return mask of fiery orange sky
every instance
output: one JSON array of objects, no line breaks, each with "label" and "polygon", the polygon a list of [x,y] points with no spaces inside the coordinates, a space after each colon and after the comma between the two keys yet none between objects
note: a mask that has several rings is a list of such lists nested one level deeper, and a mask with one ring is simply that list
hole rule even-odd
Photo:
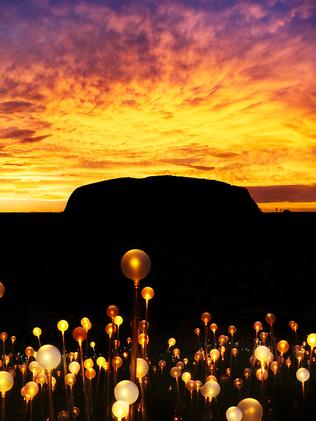
[{"label": "fiery orange sky", "polygon": [[316,210],[316,4],[314,0],[214,1],[199,0],[165,1],[105,1],[1,0],[0,9],[0,211],[62,211],[69,195],[78,186],[96,181],[118,177],[168,174],[216,179],[237,185],[250,187],[251,194],[263,208],[276,207]]}]

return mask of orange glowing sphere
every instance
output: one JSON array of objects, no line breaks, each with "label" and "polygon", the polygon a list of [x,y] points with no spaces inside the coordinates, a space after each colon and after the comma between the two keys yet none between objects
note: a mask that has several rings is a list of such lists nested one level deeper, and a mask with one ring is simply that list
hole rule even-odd
[{"label": "orange glowing sphere", "polygon": [[5,292],[5,287],[1,281],[0,283],[0,298],[2,298]]},{"label": "orange glowing sphere", "polygon": [[88,317],[83,317],[80,322],[82,327],[85,328],[86,328],[86,325],[89,325],[91,323]]},{"label": "orange glowing sphere", "polygon": [[184,372],[181,377],[182,379],[185,383],[189,381],[190,379],[191,381],[191,373],[189,372]]},{"label": "orange glowing sphere", "polygon": [[170,338],[169,337],[168,342],[169,347],[171,347],[175,345],[176,343],[176,339],[174,338]]},{"label": "orange glowing sphere", "polygon": [[271,326],[275,323],[276,319],[276,316],[272,313],[267,313],[265,317],[265,321]]},{"label": "orange glowing sphere", "polygon": [[25,388],[25,392],[31,400],[36,396],[39,390],[37,383],[31,381],[27,383],[26,382]]},{"label": "orange glowing sphere", "polygon": [[121,400],[117,400],[113,405],[112,408],[112,412],[115,417],[120,421],[128,416],[129,412],[129,403],[125,401]]},{"label": "orange glowing sphere", "polygon": [[117,316],[119,312],[119,311],[118,307],[114,305],[111,305],[107,307],[106,313],[108,317],[109,317],[113,320],[115,316]]},{"label": "orange glowing sphere", "polygon": [[240,389],[242,388],[244,383],[242,379],[240,378],[236,378],[234,381],[234,385],[238,390],[242,390]]},{"label": "orange glowing sphere", "polygon": [[138,343],[143,346],[147,345],[149,342],[149,336],[143,333],[142,333],[138,335]]},{"label": "orange glowing sphere", "polygon": [[251,369],[249,368],[245,368],[243,371],[243,373],[246,379],[248,379],[250,377],[251,373]]},{"label": "orange glowing sphere", "polygon": [[232,348],[231,352],[234,357],[236,357],[237,356],[239,351],[238,350],[237,348]]},{"label": "orange glowing sphere", "polygon": [[166,366],[166,361],[162,360],[160,360],[158,364],[161,370],[162,369]]},{"label": "orange glowing sphere", "polygon": [[195,328],[194,331],[194,332],[198,337],[200,334],[200,328]]},{"label": "orange glowing sphere", "polygon": [[274,374],[275,375],[277,374],[278,370],[278,362],[276,361],[272,361],[270,364],[270,368],[271,370]]},{"label": "orange glowing sphere", "polygon": [[85,372],[85,377],[89,379],[90,380],[94,379],[96,376],[96,371],[92,368],[88,369],[86,369]]},{"label": "orange glowing sphere", "polygon": [[30,346],[28,346],[25,350],[25,355],[28,357],[30,357],[34,355],[34,349]]},{"label": "orange glowing sphere", "polygon": [[289,327],[294,331],[296,331],[296,329],[297,323],[294,321],[290,321],[289,323]]},{"label": "orange glowing sphere", "polygon": [[61,320],[57,323],[57,327],[60,332],[64,333],[69,327],[69,325],[67,321],[65,320]]},{"label": "orange glowing sphere", "polygon": [[11,338],[10,338],[13,345],[16,341],[16,336],[11,336]]},{"label": "orange glowing sphere", "polygon": [[35,382],[41,385],[44,385],[47,381],[47,377],[45,373],[41,372],[39,373],[38,373],[35,380],[37,381]]},{"label": "orange glowing sphere", "polygon": [[121,270],[125,277],[132,280],[138,285],[139,281],[147,276],[150,270],[151,266],[151,262],[149,257],[144,251],[137,249],[132,249],[124,254],[121,260]]},{"label": "orange glowing sphere", "polygon": [[110,336],[108,337],[112,337],[112,335],[116,333],[117,329],[114,323],[108,323],[105,328],[106,333]]},{"label": "orange glowing sphere", "polygon": [[6,371],[0,371],[0,391],[2,395],[3,397],[7,391],[8,392],[13,386],[14,382],[13,376],[8,372]]},{"label": "orange glowing sphere", "polygon": [[234,326],[232,325],[228,327],[228,333],[232,336],[237,332],[237,328]]},{"label": "orange glowing sphere", "polygon": [[243,416],[242,419],[244,419],[247,421],[258,421],[262,419],[263,415],[263,410],[262,406],[256,399],[250,398],[246,398],[239,402],[237,406],[241,411]]},{"label": "orange glowing sphere", "polygon": [[144,287],[141,292],[141,294],[144,300],[148,301],[152,299],[154,296],[154,289],[150,287]]},{"label": "orange glowing sphere", "polygon": [[258,333],[260,331],[263,329],[262,323],[260,321],[256,321],[253,325],[254,330]]},{"label": "orange glowing sphere", "polygon": [[307,340],[308,345],[313,349],[316,345],[316,333],[312,333],[308,335]]},{"label": "orange glowing sphere", "polygon": [[90,358],[86,359],[84,362],[84,366],[86,369],[90,369],[91,368],[94,366],[94,363],[92,359]]},{"label": "orange glowing sphere", "polygon": [[216,323],[212,323],[210,326],[210,329],[214,334],[218,328],[217,324]]},{"label": "orange glowing sphere", "polygon": [[181,369],[178,367],[172,367],[170,370],[170,375],[174,378],[178,379],[180,377],[181,373]]},{"label": "orange glowing sphere", "polygon": [[65,378],[65,382],[67,386],[72,387],[76,382],[76,376],[74,374],[70,373],[68,373]]},{"label": "orange glowing sphere", "polygon": [[186,381],[185,384],[186,389],[191,393],[193,393],[193,392],[196,388],[196,383],[195,381],[190,379],[191,380]]},{"label": "orange glowing sphere", "polygon": [[80,369],[80,364],[76,361],[72,361],[69,365],[69,370],[72,374],[77,375],[79,373]]},{"label": "orange glowing sphere", "polygon": [[263,381],[267,380],[268,376],[268,371],[265,369],[262,370],[260,367],[256,372],[256,376],[258,380]]},{"label": "orange glowing sphere", "polygon": [[80,343],[82,343],[85,339],[86,341],[87,336],[87,332],[86,331],[83,327],[79,326],[74,329],[72,333],[74,340]]},{"label": "orange glowing sphere", "polygon": [[42,332],[41,328],[37,327],[36,326],[33,330],[33,334],[35,337],[39,337],[42,333]]},{"label": "orange glowing sphere", "polygon": [[178,358],[180,358],[180,350],[178,348],[174,348],[173,351],[173,355]]},{"label": "orange glowing sphere", "polygon": [[220,345],[222,345],[228,342],[229,338],[225,335],[220,335],[218,339]]},{"label": "orange glowing sphere", "polygon": [[210,321],[211,319],[211,314],[209,312],[205,312],[201,315],[201,319],[206,326]]},{"label": "orange glowing sphere", "polygon": [[8,336],[9,335],[5,332],[1,332],[0,336],[2,341],[6,341],[6,340]]},{"label": "orange glowing sphere", "polygon": [[120,356],[116,356],[112,358],[112,366],[115,368],[120,368],[122,366],[123,362],[121,357]]},{"label": "orange glowing sphere", "polygon": [[25,374],[27,370],[27,365],[24,363],[19,365],[19,369],[22,374]]},{"label": "orange glowing sphere", "polygon": [[182,361],[178,361],[176,364],[176,366],[180,368],[182,371],[184,367],[184,363]]},{"label": "orange glowing sphere", "polygon": [[210,356],[213,362],[215,363],[220,356],[220,353],[218,349],[215,348],[210,351]]},{"label": "orange glowing sphere", "polygon": [[195,355],[194,356],[194,360],[197,362],[203,359],[203,353],[200,351],[196,351]]},{"label": "orange glowing sphere", "polygon": [[268,333],[266,332],[262,332],[260,335],[261,338],[264,343],[268,338]]},{"label": "orange glowing sphere", "polygon": [[285,340],[280,340],[277,344],[277,348],[281,355],[282,357],[289,349],[289,343]]},{"label": "orange glowing sphere", "polygon": [[186,367],[187,363],[188,365],[189,359],[185,357],[184,359],[183,357],[183,362]]},{"label": "orange glowing sphere", "polygon": [[206,378],[206,382],[210,381],[214,381],[217,382],[217,377],[214,375],[210,375]]}]

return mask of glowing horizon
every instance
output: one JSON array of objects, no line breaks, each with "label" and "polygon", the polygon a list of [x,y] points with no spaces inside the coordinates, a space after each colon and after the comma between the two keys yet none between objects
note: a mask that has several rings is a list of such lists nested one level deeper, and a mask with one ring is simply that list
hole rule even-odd
[{"label": "glowing horizon", "polygon": [[166,174],[213,179],[247,187],[280,188],[281,199],[266,195],[263,203],[295,203],[305,203],[305,199],[286,197],[281,193],[283,186],[305,186],[308,209],[316,202],[315,184],[316,176],[316,45],[316,3],[308,0],[294,0],[291,4],[275,0],[214,2],[179,0],[170,2],[142,1],[101,2],[97,0],[67,2],[30,0],[23,2],[4,0],[0,6],[0,175],[0,211],[21,210],[60,209],[74,189],[85,184],[118,177],[141,177]]}]

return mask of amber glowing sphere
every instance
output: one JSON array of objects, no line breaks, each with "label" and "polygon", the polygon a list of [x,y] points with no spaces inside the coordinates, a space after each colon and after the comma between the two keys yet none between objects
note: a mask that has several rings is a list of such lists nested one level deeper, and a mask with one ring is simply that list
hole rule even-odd
[{"label": "amber glowing sphere", "polygon": [[91,341],[90,343],[90,347],[94,350],[96,345],[94,341]]},{"label": "amber glowing sphere", "polygon": [[174,348],[173,351],[173,355],[178,358],[180,357],[180,350],[178,348]]},{"label": "amber glowing sphere", "polygon": [[232,337],[237,331],[237,328],[235,326],[231,325],[230,327],[229,325],[228,332]]},{"label": "amber glowing sphere", "polygon": [[210,380],[208,381],[207,381],[201,389],[201,391],[202,395],[206,398],[212,399],[216,397],[220,392],[220,385],[216,382],[218,381]]},{"label": "amber glowing sphere", "polygon": [[80,364],[76,361],[72,361],[69,365],[69,370],[72,374],[77,375],[79,373],[80,369]]},{"label": "amber glowing sphere", "polygon": [[37,383],[31,381],[27,383],[26,382],[25,388],[25,392],[31,400],[36,396],[39,390]]},{"label": "amber glowing sphere", "polygon": [[256,376],[258,380],[263,381],[267,380],[268,376],[268,371],[265,369],[262,370],[260,367],[256,372]]},{"label": "amber glowing sphere", "polygon": [[89,379],[90,380],[94,379],[96,376],[96,371],[92,368],[88,368],[90,369],[86,369],[85,372],[85,377]]},{"label": "amber glowing sphere", "polygon": [[121,357],[120,356],[116,356],[112,358],[112,366],[115,368],[120,368],[122,366],[123,362]]},{"label": "amber glowing sphere", "polygon": [[289,343],[285,340],[280,340],[277,344],[277,348],[281,355],[282,357],[289,349]]},{"label": "amber glowing sphere", "polygon": [[31,346],[27,346],[29,347],[26,347],[25,351],[25,355],[28,357],[30,357],[34,355],[34,350]]},{"label": "amber glowing sphere", "polygon": [[42,331],[39,327],[35,327],[33,330],[33,334],[35,337],[39,337],[42,333]]},{"label": "amber glowing sphere", "polygon": [[109,336],[110,338],[115,332],[116,334],[117,329],[114,323],[108,323],[106,326],[105,330],[106,332]]},{"label": "amber glowing sphere", "polygon": [[122,325],[123,321],[123,320],[122,316],[118,315],[114,317],[114,324],[118,326]]},{"label": "amber glowing sphere", "polygon": [[5,287],[1,281],[0,283],[0,298],[2,298],[5,292]]},{"label": "amber glowing sphere", "polygon": [[138,335],[138,343],[143,346],[147,345],[149,342],[149,336],[143,333],[142,333]]},{"label": "amber glowing sphere", "polygon": [[147,331],[146,332],[149,330],[149,324],[148,320],[146,323],[146,320],[141,320],[138,325],[140,330],[143,332]]},{"label": "amber glowing sphere", "polygon": [[210,321],[211,319],[211,314],[209,312],[205,312],[201,315],[201,319],[206,326]]},{"label": "amber glowing sphere", "polygon": [[108,306],[106,312],[107,316],[111,318],[112,320],[119,314],[119,310],[117,306],[113,305],[109,305],[111,306]]},{"label": "amber glowing sphere", "polygon": [[246,398],[239,402],[237,406],[241,411],[243,415],[242,419],[244,419],[248,421],[258,421],[262,419],[263,415],[263,410],[262,406],[256,399],[250,398]]},{"label": "amber glowing sphere", "polygon": [[141,292],[141,294],[144,300],[148,301],[152,299],[154,296],[154,289],[150,287],[144,287]]},{"label": "amber glowing sphere", "polygon": [[184,372],[181,377],[182,379],[185,383],[189,381],[190,379],[191,381],[191,373],[189,372]]},{"label": "amber glowing sphere", "polygon": [[228,342],[229,338],[225,335],[220,335],[218,339],[220,345],[223,345]]},{"label": "amber glowing sphere", "polygon": [[124,254],[121,260],[121,270],[125,277],[134,281],[135,284],[138,284],[140,280],[146,277],[150,270],[151,266],[151,262],[149,257],[144,251],[137,249],[132,249]]},{"label": "amber glowing sphere", "polygon": [[234,385],[238,390],[242,390],[240,389],[242,388],[244,383],[242,379],[240,378],[236,378],[234,381]]},{"label": "amber glowing sphere", "polygon": [[146,376],[149,370],[149,366],[146,360],[142,358],[137,358],[136,375],[137,378],[140,379]]},{"label": "amber glowing sphere", "polygon": [[87,332],[86,331],[83,327],[79,326],[74,329],[72,333],[74,340],[80,343],[82,343],[85,339],[86,341],[87,336]]},{"label": "amber glowing sphere", "polygon": [[251,373],[251,369],[249,368],[245,368],[243,371],[243,373],[246,379],[248,379],[250,377]]},{"label": "amber glowing sphere", "polygon": [[84,362],[84,366],[86,369],[90,369],[91,368],[94,366],[94,363],[92,359],[90,358],[86,359]]},{"label": "amber glowing sphere", "polygon": [[57,323],[57,327],[59,331],[63,333],[68,330],[69,326],[68,322],[65,320],[61,320]]},{"label": "amber glowing sphere", "polygon": [[275,323],[276,319],[276,316],[272,313],[267,313],[265,317],[265,321],[271,326]]},{"label": "amber glowing sphere", "polygon": [[299,368],[296,372],[296,376],[297,380],[303,383],[310,379],[310,373],[308,369],[304,368]]},{"label": "amber glowing sphere", "polygon": [[92,324],[90,320],[86,317],[85,317],[81,319],[81,326],[87,331],[88,331],[92,328]]},{"label": "amber glowing sphere", "polygon": [[183,357],[183,362],[186,367],[187,363],[188,365],[189,359],[185,357],[184,359]]},{"label": "amber glowing sphere", "polygon": [[159,366],[161,370],[166,366],[166,361],[162,360],[161,359],[158,363]]},{"label": "amber glowing sphere", "polygon": [[254,330],[257,332],[261,331],[263,328],[262,323],[260,321],[256,321],[253,325]]},{"label": "amber glowing sphere", "polygon": [[194,332],[198,337],[200,334],[200,328],[195,328],[194,331]]},{"label": "amber glowing sphere", "polygon": [[316,348],[316,333],[312,333],[308,335],[307,340],[308,345],[313,349],[315,346]]},{"label": "amber glowing sphere", "polygon": [[8,336],[9,335],[5,332],[1,332],[0,336],[2,341],[6,341],[6,340]]},{"label": "amber glowing sphere", "polygon": [[97,358],[96,363],[100,368],[103,367],[106,361],[104,357],[101,356]]},{"label": "amber glowing sphere", "polygon": [[289,323],[289,327],[294,331],[296,331],[296,326],[298,326],[296,322],[294,321],[290,321]]},{"label": "amber glowing sphere", "polygon": [[38,373],[35,380],[37,381],[35,382],[41,385],[44,385],[47,381],[47,377],[45,373],[41,372],[39,373]]},{"label": "amber glowing sphere", "polygon": [[11,341],[13,345],[16,341],[16,336],[11,336]]},{"label": "amber glowing sphere", "polygon": [[210,326],[210,329],[214,334],[218,328],[217,324],[216,323],[212,323]]},{"label": "amber glowing sphere", "polygon": [[228,408],[226,412],[226,417],[227,421],[241,421],[243,416],[243,414],[241,410],[237,407],[236,406],[232,406]]},{"label": "amber glowing sphere", "polygon": [[191,393],[193,393],[196,388],[196,383],[195,381],[190,379],[191,380],[186,381],[185,384],[186,389]]},{"label": "amber glowing sphere", "polygon": [[278,371],[278,362],[276,361],[272,361],[270,364],[270,368],[272,372],[276,375]]},{"label": "amber glowing sphere", "polygon": [[210,351],[210,356],[213,362],[216,362],[219,357],[220,357],[220,353],[218,349],[215,348]]},{"label": "amber glowing sphere", "polygon": [[181,369],[178,367],[172,367],[170,370],[170,374],[173,378],[178,379],[180,377],[181,373]]},{"label": "amber glowing sphere", "polygon": [[129,403],[125,401],[121,400],[117,400],[113,405],[112,408],[112,412],[115,417],[120,421],[128,416],[129,412]]},{"label": "amber glowing sphere", "polygon": [[6,392],[7,392],[13,387],[14,381],[13,377],[9,372],[5,371],[0,371],[0,391],[3,397]]},{"label": "amber glowing sphere", "polygon": [[169,338],[168,341],[168,346],[171,347],[175,345],[176,343],[176,339],[174,338]]}]

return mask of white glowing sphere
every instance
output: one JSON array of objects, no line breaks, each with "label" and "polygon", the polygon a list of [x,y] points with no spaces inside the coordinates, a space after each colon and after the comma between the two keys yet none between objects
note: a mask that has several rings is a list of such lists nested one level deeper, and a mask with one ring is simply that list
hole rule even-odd
[{"label": "white glowing sphere", "polygon": [[133,404],[138,398],[139,394],[139,391],[137,385],[133,382],[129,380],[125,380],[121,381],[115,386],[114,391],[115,398],[119,401],[125,401],[129,403],[129,404]]},{"label": "white glowing sphere", "polygon": [[49,344],[41,346],[37,352],[36,359],[41,367],[49,371],[54,369],[60,364],[61,358],[61,354],[59,350],[54,346]]}]

